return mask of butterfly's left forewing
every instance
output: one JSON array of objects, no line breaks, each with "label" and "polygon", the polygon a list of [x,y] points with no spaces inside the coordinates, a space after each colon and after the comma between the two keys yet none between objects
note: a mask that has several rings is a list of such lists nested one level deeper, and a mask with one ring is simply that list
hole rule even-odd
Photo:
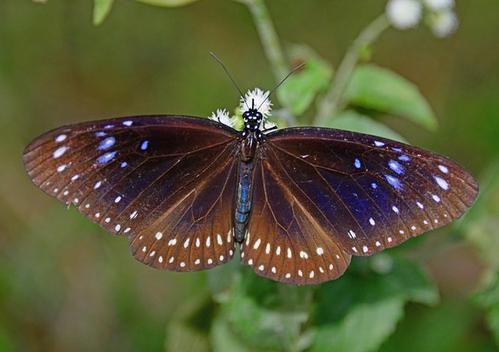
[{"label": "butterfly's left forewing", "polygon": [[189,271],[212,267],[228,261],[234,253],[231,214],[235,189],[237,141],[236,132],[215,122],[197,118],[169,116],[123,118],[85,123],[61,128],[47,133],[38,138],[26,148],[24,155],[25,166],[34,183],[47,193],[67,204],[73,204],[90,219],[113,233],[126,235],[129,239],[131,250],[137,259],[151,266],[178,271]]}]

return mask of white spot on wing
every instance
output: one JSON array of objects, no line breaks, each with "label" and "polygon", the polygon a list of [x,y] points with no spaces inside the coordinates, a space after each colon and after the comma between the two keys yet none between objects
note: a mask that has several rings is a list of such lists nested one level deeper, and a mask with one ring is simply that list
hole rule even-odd
[{"label": "white spot on wing", "polygon": [[404,174],[405,170],[403,166],[401,164],[394,160],[390,160],[388,163],[388,164],[390,168],[391,169],[399,175],[400,175]]},{"label": "white spot on wing", "polygon": [[69,148],[66,146],[62,146],[58,148],[53,152],[53,158],[56,159],[62,156]]},{"label": "white spot on wing", "polygon": [[255,250],[258,249],[259,245],[260,245],[261,241],[260,239],[257,239],[257,242],[256,240],[253,247]]},{"label": "white spot on wing", "polygon": [[116,141],[115,137],[108,137],[103,140],[102,140],[97,148],[97,150],[104,150],[108,149],[114,145]]},{"label": "white spot on wing", "polygon": [[141,150],[143,151],[147,150],[147,149],[149,145],[149,141],[148,140],[144,140],[146,141],[143,141],[140,147]]},{"label": "white spot on wing", "polygon": [[62,135],[58,135],[55,139],[55,142],[59,143],[64,141],[65,139],[66,141],[67,135],[63,134],[60,134]]},{"label": "white spot on wing", "polygon": [[97,158],[97,163],[101,164],[105,164],[112,160],[116,156],[117,152],[115,151],[111,151],[113,152],[109,152],[102,155]]},{"label": "white spot on wing", "polygon": [[385,175],[385,177],[388,183],[393,187],[398,190],[402,189],[401,188],[401,184],[399,179],[393,176],[389,175]]},{"label": "white spot on wing", "polygon": [[447,190],[449,189],[449,185],[447,181],[442,178],[438,176],[434,176],[435,181],[436,181],[440,188],[445,189],[443,190]]},{"label": "white spot on wing", "polygon": [[361,167],[361,163],[359,159],[357,157],[354,162],[354,164],[355,168],[360,169]]},{"label": "white spot on wing", "polygon": [[439,165],[438,167],[440,170],[442,172],[446,174],[447,174],[449,170],[448,169],[447,167],[443,165]]}]

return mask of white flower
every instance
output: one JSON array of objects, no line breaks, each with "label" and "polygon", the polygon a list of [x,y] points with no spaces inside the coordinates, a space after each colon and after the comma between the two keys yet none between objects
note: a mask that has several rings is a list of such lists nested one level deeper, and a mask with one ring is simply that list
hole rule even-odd
[{"label": "white flower", "polygon": [[231,118],[227,110],[225,109],[217,109],[215,113],[214,111],[211,116],[209,118],[212,120],[217,121],[226,125],[230,127],[234,127],[235,123],[235,119]]},{"label": "white flower", "polygon": [[430,26],[435,36],[441,38],[446,37],[453,33],[457,29],[459,22],[457,17],[455,13],[451,10],[445,10],[435,14],[435,17],[430,21]]},{"label": "white flower", "polygon": [[420,2],[415,0],[390,0],[387,5],[386,10],[386,14],[388,19],[393,26],[398,29],[407,29],[416,26],[419,22],[421,18],[422,12],[422,8]]},{"label": "white flower", "polygon": [[250,90],[246,93],[244,97],[241,97],[240,104],[240,110],[243,112],[253,107],[259,111],[263,115],[264,119],[270,116],[271,111],[272,107],[272,103],[268,97],[270,93],[269,91],[265,91],[265,92],[258,88],[253,89],[255,90]]},{"label": "white flower", "polygon": [[277,128],[277,126],[274,122],[269,120],[270,119],[264,119],[262,127],[263,127],[263,130],[269,130]]},{"label": "white flower", "polygon": [[424,4],[431,10],[434,11],[438,11],[445,10],[453,8],[455,4],[453,0],[423,0]]}]

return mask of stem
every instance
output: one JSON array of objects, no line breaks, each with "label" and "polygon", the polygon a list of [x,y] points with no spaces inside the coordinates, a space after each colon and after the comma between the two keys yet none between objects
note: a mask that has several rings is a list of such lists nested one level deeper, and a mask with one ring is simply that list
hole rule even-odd
[{"label": "stem", "polygon": [[[243,3],[249,8],[256,26],[265,54],[270,63],[274,78],[276,82],[280,82],[289,72],[288,66],[270,15],[266,6],[264,0],[237,0]],[[282,112],[281,117],[291,126],[296,125],[296,119],[283,101],[279,101],[284,108]]]},{"label": "stem", "polygon": [[264,0],[239,0],[247,5],[251,13],[261,40],[265,54],[270,62],[274,77],[276,81],[280,81],[287,73],[288,69],[281,46],[271,19],[266,6],[265,5]]},{"label": "stem", "polygon": [[358,63],[359,57],[361,50],[373,43],[383,31],[387,29],[390,25],[384,14],[378,17],[365,28],[354,41],[343,58],[338,68],[337,72],[328,92],[321,101],[315,123],[315,125],[322,125],[326,124],[327,120],[335,115],[342,106],[344,93],[353,71]]}]

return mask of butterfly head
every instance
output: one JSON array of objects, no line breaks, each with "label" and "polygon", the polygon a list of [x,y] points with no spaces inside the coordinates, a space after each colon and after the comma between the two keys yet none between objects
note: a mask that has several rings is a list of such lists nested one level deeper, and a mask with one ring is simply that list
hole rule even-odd
[{"label": "butterfly head", "polygon": [[244,125],[244,130],[248,132],[257,132],[259,129],[263,119],[263,115],[255,106],[255,101],[256,100],[252,99],[251,106],[244,111],[242,117],[243,115]]}]

